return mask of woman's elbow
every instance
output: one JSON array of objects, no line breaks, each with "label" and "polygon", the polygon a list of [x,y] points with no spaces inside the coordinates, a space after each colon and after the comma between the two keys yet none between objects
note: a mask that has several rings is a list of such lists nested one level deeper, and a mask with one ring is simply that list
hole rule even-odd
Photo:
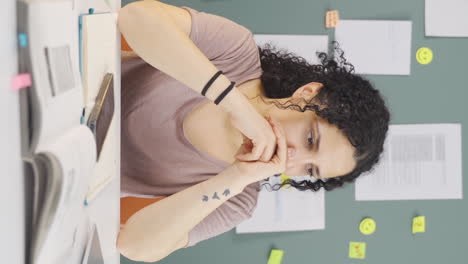
[{"label": "woman's elbow", "polygon": [[148,262],[153,262],[158,261],[168,256],[171,252],[165,252],[165,249],[161,247],[152,247],[151,249],[143,247],[136,241],[132,241],[125,237],[125,235],[122,235],[122,232],[119,232],[116,245],[117,249],[121,255],[133,261]]},{"label": "woman's elbow", "polygon": [[116,245],[118,252],[122,255],[131,260],[136,261],[144,261],[145,256],[142,254],[141,249],[136,241],[132,241],[128,239],[124,232],[120,231],[117,238]]},{"label": "woman's elbow", "polygon": [[136,253],[136,250],[132,247],[132,243],[129,242],[127,238],[126,240],[125,237],[122,232],[119,232],[117,239],[116,244],[117,249],[120,254],[131,260],[138,261],[136,258],[139,258]]},{"label": "woman's elbow", "polygon": [[155,262],[160,260],[166,256],[155,255],[154,256],[154,252],[150,252],[153,253],[152,255],[149,255],[146,251],[146,253],[139,250],[131,247],[127,247],[124,243],[117,243],[117,248],[120,254],[127,258],[128,259],[133,261],[144,262]]}]

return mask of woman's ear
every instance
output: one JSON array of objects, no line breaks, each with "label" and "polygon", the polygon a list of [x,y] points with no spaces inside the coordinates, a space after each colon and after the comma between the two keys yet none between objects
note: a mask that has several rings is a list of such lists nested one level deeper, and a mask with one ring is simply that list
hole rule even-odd
[{"label": "woman's ear", "polygon": [[293,95],[291,96],[294,98],[302,98],[308,101],[316,96],[320,91],[323,86],[323,84],[318,82],[311,82],[309,83],[304,85],[295,91]]}]

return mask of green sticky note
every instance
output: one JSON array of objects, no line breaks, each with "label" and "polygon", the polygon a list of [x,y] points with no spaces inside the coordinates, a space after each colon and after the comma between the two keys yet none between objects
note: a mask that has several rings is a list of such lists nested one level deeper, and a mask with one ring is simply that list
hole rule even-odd
[{"label": "green sticky note", "polygon": [[425,232],[425,216],[417,216],[419,217],[414,217],[413,220],[412,232],[413,234],[417,233],[421,233]]},{"label": "green sticky note", "polygon": [[360,242],[350,242],[349,247],[349,258],[360,259],[365,259],[366,253],[366,243]]},{"label": "green sticky note", "polygon": [[281,264],[282,259],[284,252],[282,250],[274,249],[273,249],[270,254],[269,261],[268,259],[268,264]]}]

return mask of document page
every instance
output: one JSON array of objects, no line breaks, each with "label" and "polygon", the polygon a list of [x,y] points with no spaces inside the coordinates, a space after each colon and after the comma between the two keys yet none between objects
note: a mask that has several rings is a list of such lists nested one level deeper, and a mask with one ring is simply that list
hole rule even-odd
[{"label": "document page", "polygon": [[[274,184],[280,183],[279,177],[270,177],[268,183],[271,185],[261,184],[262,188],[259,194],[257,205],[252,217],[238,225],[236,229],[236,233],[280,232],[290,231],[316,230],[325,228],[325,193],[323,189],[317,192],[307,191],[297,191],[294,187],[286,186],[279,190],[270,192],[268,186],[274,186]],[[308,176],[294,176],[290,178],[298,182],[311,178]]]},{"label": "document page", "polygon": [[274,34],[255,34],[254,38],[257,44],[262,47],[265,43],[270,43],[279,49],[284,49],[297,55],[302,57],[312,64],[318,64],[319,60],[315,52],[323,52],[328,53],[328,36],[316,35],[296,35]]},{"label": "document page", "polygon": [[468,0],[425,0],[425,36],[448,37],[468,37]]},{"label": "document page", "polygon": [[341,20],[335,30],[335,38],[344,52],[344,56],[349,62],[355,66],[355,72],[359,74],[405,75],[409,75],[411,67],[411,47],[412,25],[411,21],[362,20],[361,20]]},{"label": "document page", "polygon": [[355,188],[355,200],[413,200],[436,199],[462,199],[462,166],[461,143],[461,124],[419,124],[417,125],[391,125],[384,148],[384,152],[379,163],[372,172],[357,177]]}]

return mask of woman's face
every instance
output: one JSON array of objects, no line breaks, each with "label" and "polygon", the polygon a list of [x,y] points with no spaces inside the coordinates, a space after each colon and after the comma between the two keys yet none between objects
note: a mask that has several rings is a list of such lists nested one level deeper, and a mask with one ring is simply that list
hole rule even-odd
[{"label": "woman's face", "polygon": [[[312,170],[313,176],[317,178],[330,178],[344,175],[352,171],[356,167],[356,162],[354,157],[355,149],[344,134],[334,125],[321,118],[311,111],[300,112],[295,110],[272,107],[268,113],[284,127],[288,149],[291,153],[288,159],[285,174],[289,176],[299,176],[310,175]],[[320,83],[310,83],[297,90],[291,98],[275,99],[276,101],[285,102],[291,99],[295,100],[303,98],[307,100],[316,95],[322,86]],[[303,102],[298,101],[299,105],[304,106]]]}]

